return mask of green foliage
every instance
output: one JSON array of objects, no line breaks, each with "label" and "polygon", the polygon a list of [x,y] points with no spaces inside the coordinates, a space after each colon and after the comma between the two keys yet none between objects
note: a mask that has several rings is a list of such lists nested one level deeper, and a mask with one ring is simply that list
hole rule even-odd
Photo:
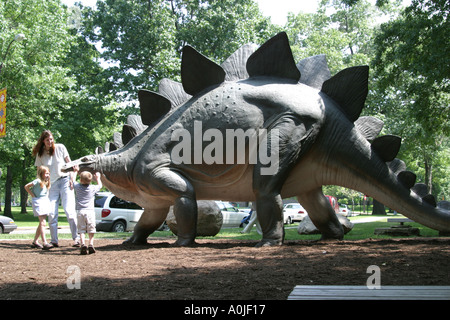
[{"label": "green foliage", "polygon": [[450,6],[448,1],[433,0],[414,0],[411,7],[406,9],[398,19],[382,25],[380,31],[375,39],[375,44],[377,51],[374,61],[374,65],[379,79],[379,89],[390,92],[406,103],[409,117],[422,126],[423,130],[431,132],[436,136],[443,134],[448,136],[450,132],[449,116],[450,86],[448,54],[450,47],[449,39],[450,35],[450,24],[448,17]]},{"label": "green foliage", "polygon": [[[0,72],[0,88],[7,87],[7,113],[6,136],[0,140],[0,163],[3,173],[2,179],[9,173],[10,180],[6,184],[5,197],[6,203],[5,212],[10,210],[9,206],[12,189],[16,189],[35,177],[34,161],[31,157],[31,150],[43,129],[50,129],[58,142],[64,143],[73,157],[80,156],[92,152],[99,142],[106,139],[105,133],[110,137],[114,126],[116,126],[115,111],[107,106],[112,103],[110,94],[108,100],[107,86],[99,75],[102,71],[94,57],[97,50],[87,44],[83,37],[67,24],[69,13],[66,7],[62,6],[59,0],[13,0],[0,2],[0,62],[2,66]],[[18,42],[12,40],[20,33],[25,34],[25,40]]]},{"label": "green foliage", "polygon": [[[67,101],[70,97],[70,93],[66,89],[73,84],[73,80],[67,76],[68,70],[60,63],[68,52],[73,38],[65,27],[65,12],[57,0],[46,1],[30,0],[16,0],[3,2],[0,8],[1,23],[0,44],[3,67],[0,72],[0,87],[7,87],[7,137],[2,140],[0,146],[3,165],[13,162],[18,158],[23,158],[25,149],[33,143],[33,138],[41,128],[49,125],[50,120],[61,118],[62,112],[67,106]],[[25,33],[26,39],[21,42],[13,43],[10,50],[6,52],[7,46],[17,33]]]},{"label": "green foliage", "polygon": [[156,90],[161,79],[166,77],[180,82],[180,62],[181,50],[184,45],[189,44],[210,58],[221,62],[242,45],[250,42],[261,43],[277,32],[270,24],[268,19],[262,17],[256,4],[250,0],[207,1],[202,0],[190,1],[177,0],[167,1],[160,0],[154,1],[139,0],[135,1],[117,0],[106,0],[97,4],[97,10],[89,10],[88,15],[90,27],[88,35],[91,41],[102,41],[103,50],[101,56],[111,64],[105,72],[109,75],[117,99],[126,100],[135,98],[139,89],[143,88]]},{"label": "green foliage", "polygon": [[215,1],[195,0],[197,1],[173,1],[174,5],[174,12],[181,22],[177,24],[177,37],[180,43],[191,45],[208,57],[220,63],[241,46],[248,43],[254,43],[261,44],[277,32],[276,27],[271,25],[268,18],[263,17],[254,1],[250,0],[237,0]]},{"label": "green foliage", "polygon": [[167,1],[130,1],[120,0],[116,1],[108,0],[97,3],[97,10],[87,9],[86,19],[90,28],[85,31],[90,41],[102,41],[102,58],[111,63],[104,72],[107,76],[117,97],[120,98],[119,92],[125,97],[129,95],[135,98],[138,88],[146,88],[155,89],[161,77],[173,77],[179,73],[179,57],[174,49],[178,47],[175,31],[176,18],[173,14],[170,6]]},{"label": "green foliage", "polygon": [[[375,54],[373,61],[376,81],[374,90],[379,96],[372,95],[373,102],[378,108],[379,112],[386,115],[386,126],[392,134],[397,134],[403,137],[401,156],[410,160],[407,164],[411,168],[418,164],[425,170],[422,176],[423,180],[433,192],[432,173],[434,167],[440,168],[447,167],[442,172],[448,171],[448,149],[450,129],[450,78],[448,56],[450,45],[450,23],[448,19],[450,8],[448,1],[434,0],[413,0],[411,6],[404,10],[398,19],[383,24],[374,40]],[[438,198],[449,197],[448,190],[438,186],[437,191]]]},{"label": "green foliage", "polygon": [[360,0],[356,3],[351,5],[347,4],[342,1],[321,0],[317,13],[312,14],[308,13],[290,14],[286,26],[296,60],[319,54],[326,54],[331,73],[334,74],[349,66],[368,64],[370,60],[371,49],[370,46],[370,40],[373,33],[373,27],[375,19],[379,13],[376,8],[370,5],[368,1],[364,0]]}]

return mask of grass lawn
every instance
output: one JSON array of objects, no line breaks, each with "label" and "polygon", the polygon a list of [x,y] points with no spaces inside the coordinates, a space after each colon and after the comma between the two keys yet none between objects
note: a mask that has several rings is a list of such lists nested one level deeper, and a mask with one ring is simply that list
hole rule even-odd
[{"label": "grass lawn", "polygon": [[[389,215],[387,216],[377,216],[383,219],[373,222],[355,223],[354,228],[343,238],[346,240],[358,240],[370,238],[374,239],[387,238],[392,238],[391,236],[381,235],[374,235],[375,228],[389,227],[397,223],[387,223],[387,218],[402,218],[405,216],[399,215]],[[261,235],[257,233],[256,228],[252,228],[251,233],[241,234],[242,228],[223,228],[215,237],[198,237],[206,239],[223,239],[252,240],[257,241],[261,239]],[[13,207],[12,209],[15,222],[19,227],[25,227],[36,228],[38,224],[38,219],[34,216],[30,207],[27,214],[20,214],[20,207]],[[320,235],[299,235],[297,232],[298,223],[290,225],[285,225],[285,240],[316,240],[320,239]],[[428,228],[417,223],[406,223],[410,226],[419,228],[421,237],[438,237],[438,231]],[[114,238],[125,239],[131,236],[131,232],[115,233],[98,232],[95,237],[98,238]],[[0,234],[0,239],[33,239],[34,234],[18,234],[14,232],[10,234]],[[171,231],[156,231],[150,237],[155,237],[176,238]],[[68,226],[67,219],[63,210],[60,207],[59,214],[59,226]],[[353,222],[357,222],[359,220],[370,217],[378,217],[371,215],[358,215],[349,219]],[[71,234],[60,234],[58,238],[65,239],[71,239]]]}]

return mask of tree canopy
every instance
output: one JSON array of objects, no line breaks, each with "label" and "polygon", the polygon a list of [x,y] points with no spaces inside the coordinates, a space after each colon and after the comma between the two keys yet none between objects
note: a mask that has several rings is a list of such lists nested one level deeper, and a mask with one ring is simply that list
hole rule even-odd
[{"label": "tree canopy", "polygon": [[[109,107],[113,102],[105,98],[95,77],[101,70],[91,58],[95,52],[77,32],[68,25],[69,11],[57,0],[12,0],[0,3],[0,47],[1,53],[0,88],[7,88],[7,111],[6,136],[0,140],[0,162],[6,174],[5,214],[8,214],[11,198],[11,185],[15,182],[24,185],[24,179],[35,176],[34,163],[30,156],[30,152],[43,129],[51,129],[57,142],[63,142],[71,152],[72,158],[88,153],[92,153],[98,142],[113,133],[108,126],[116,122],[111,114],[117,112]],[[14,41],[16,34],[25,34],[25,39],[19,43]]]},{"label": "tree canopy", "polygon": [[447,55],[450,50],[450,22],[449,18],[450,6],[449,1],[435,0],[413,0],[411,5],[402,12],[398,19],[382,24],[374,40],[375,55],[373,59],[373,64],[375,72],[376,86],[375,91],[378,95],[374,100],[379,112],[385,115],[389,128],[396,134],[402,136],[405,147],[402,154],[406,158],[410,157],[421,163],[425,170],[424,177],[425,182],[432,192],[432,165],[443,166],[442,160],[448,164],[448,159],[444,160],[437,155],[448,149],[450,126],[450,62]]},{"label": "tree canopy", "polygon": [[157,0],[153,1],[141,0],[132,1],[120,0],[108,0],[97,3],[97,9],[88,10],[90,30],[87,34],[91,41],[101,41],[102,47],[101,57],[111,64],[106,69],[119,99],[135,98],[139,89],[143,88],[155,90],[163,77],[179,81],[181,51],[184,45],[189,44],[210,58],[221,62],[243,44],[251,42],[262,43],[275,33],[275,28],[270,24],[269,19],[263,17],[253,0],[235,0],[213,1],[197,0],[193,1],[177,0]]}]

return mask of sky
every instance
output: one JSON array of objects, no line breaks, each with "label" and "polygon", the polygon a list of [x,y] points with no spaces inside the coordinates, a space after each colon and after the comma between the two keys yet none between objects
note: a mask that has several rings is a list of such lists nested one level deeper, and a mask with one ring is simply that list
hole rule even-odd
[{"label": "sky", "polygon": [[300,12],[307,13],[314,13],[318,6],[318,0],[278,0],[255,0],[258,4],[260,9],[264,16],[268,16],[271,17],[271,22],[280,25],[284,25],[287,21],[287,16],[289,12],[295,13],[296,14]]}]

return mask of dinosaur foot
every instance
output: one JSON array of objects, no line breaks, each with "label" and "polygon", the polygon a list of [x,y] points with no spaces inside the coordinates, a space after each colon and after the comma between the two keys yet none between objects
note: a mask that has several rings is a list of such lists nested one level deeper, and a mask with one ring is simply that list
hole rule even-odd
[{"label": "dinosaur foot", "polygon": [[127,245],[145,245],[147,244],[147,240],[146,238],[142,239],[138,238],[134,236],[131,236],[131,237],[124,241],[122,244]]},{"label": "dinosaur foot", "polygon": [[198,244],[194,241],[196,240],[183,239],[179,239],[172,245],[175,247],[193,247],[197,245]]},{"label": "dinosaur foot", "polygon": [[280,246],[284,243],[282,242],[284,241],[280,240],[266,239],[262,239],[255,247],[263,247],[276,246]]}]

